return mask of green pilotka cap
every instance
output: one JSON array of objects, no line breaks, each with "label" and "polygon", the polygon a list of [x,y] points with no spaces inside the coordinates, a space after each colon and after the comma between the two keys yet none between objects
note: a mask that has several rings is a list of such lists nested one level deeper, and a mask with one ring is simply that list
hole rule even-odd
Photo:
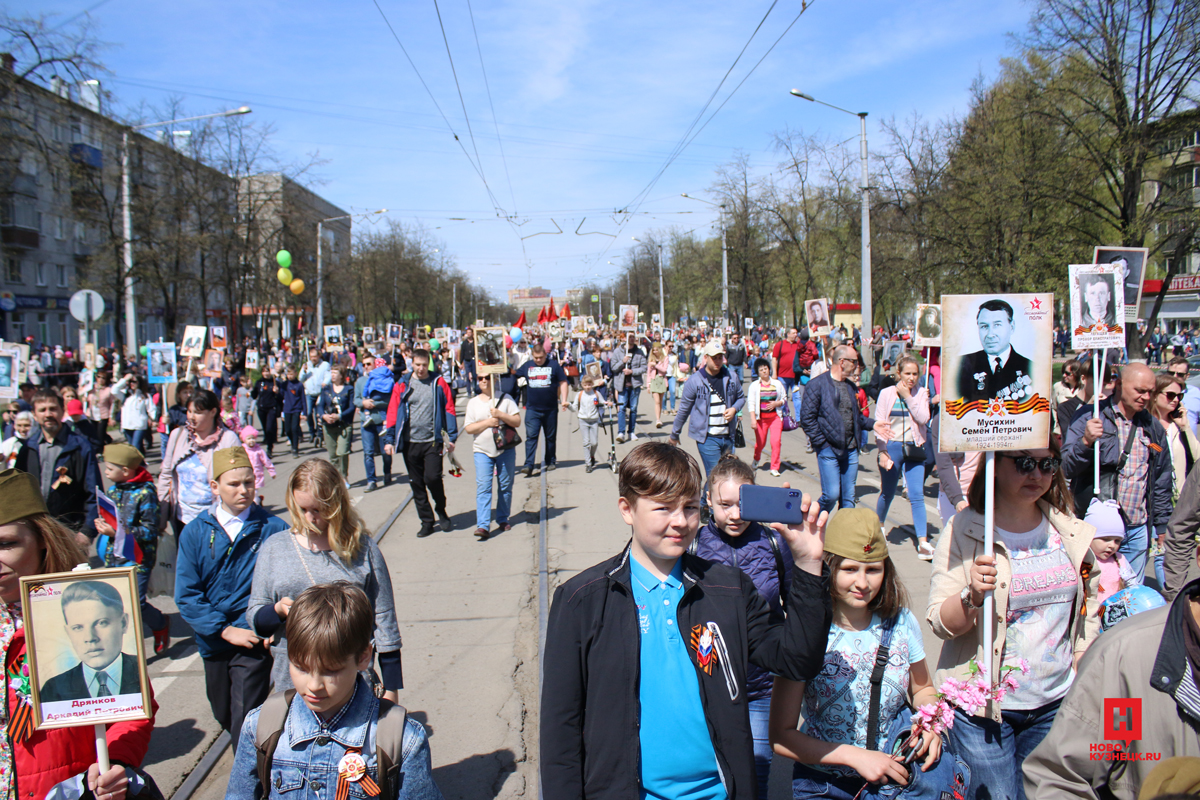
[{"label": "green pilotka cap", "polygon": [[49,513],[34,475],[15,469],[6,469],[0,473],[0,496],[5,500],[0,505],[0,525],[7,524],[39,514]]},{"label": "green pilotka cap", "polygon": [[827,525],[824,548],[825,552],[864,563],[871,563],[885,560],[888,556],[888,550],[878,516],[872,509],[856,507],[841,510],[834,514]]}]

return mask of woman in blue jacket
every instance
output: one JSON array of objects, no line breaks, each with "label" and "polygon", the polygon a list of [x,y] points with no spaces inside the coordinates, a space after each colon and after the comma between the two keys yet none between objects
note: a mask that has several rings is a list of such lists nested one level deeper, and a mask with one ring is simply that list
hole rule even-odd
[{"label": "woman in blue jacket", "polygon": [[[700,530],[693,544],[695,554],[704,559],[738,568],[749,577],[768,606],[772,623],[784,621],[783,598],[790,581],[792,561],[784,556],[785,543],[780,542],[778,534],[756,522],[744,521],[740,515],[739,495],[742,484],[755,484],[754,471],[734,454],[725,454],[708,476],[707,502],[712,511],[712,520]],[[751,662],[747,667],[746,689],[757,776],[758,800],[767,800],[770,768],[773,754],[768,733],[773,676]]]}]

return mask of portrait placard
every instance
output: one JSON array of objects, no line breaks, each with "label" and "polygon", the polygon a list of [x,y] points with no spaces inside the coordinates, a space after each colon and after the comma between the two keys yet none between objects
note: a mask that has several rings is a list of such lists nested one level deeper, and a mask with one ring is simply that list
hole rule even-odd
[{"label": "portrait placard", "polygon": [[433,334],[433,338],[437,339],[442,344],[448,344],[450,340],[450,333],[451,329],[447,327],[439,327],[434,329]]},{"label": "portrait placard", "polygon": [[222,376],[222,355],[221,351],[213,349],[205,350],[202,374],[205,377],[214,378],[218,378]]},{"label": "portrait placard", "polygon": [[414,342],[423,347],[428,346],[424,343],[427,343],[429,339],[429,330],[425,327],[417,326],[414,331]]},{"label": "portrait placard", "polygon": [[1037,449],[1048,447],[1050,427],[1050,396],[1052,377],[1053,293],[1000,295],[943,295],[942,401],[939,448],[944,452]]},{"label": "portrait placard", "polygon": [[1095,247],[1093,261],[1097,264],[1110,264],[1116,267],[1116,279],[1122,290],[1125,309],[1124,322],[1136,322],[1139,317],[1145,267],[1148,256],[1148,248],[1122,247]]},{"label": "portrait placard", "polygon": [[636,326],[639,315],[637,305],[629,305],[621,304],[619,307],[618,321],[620,331],[636,332]]},{"label": "portrait placard", "polygon": [[247,350],[245,354],[245,370],[260,370],[260,352],[256,349],[251,350]]},{"label": "portrait placard", "polygon": [[0,399],[12,400],[18,396],[20,382],[17,376],[20,364],[20,351],[15,345],[0,346]]},{"label": "portrait placard", "polygon": [[401,324],[389,323],[387,326],[387,344],[400,344],[403,340],[403,330]]},{"label": "portrait placard", "polygon": [[646,323],[642,322],[638,322],[636,326],[636,334],[640,337],[646,336],[647,331],[647,327]]},{"label": "portrait placard", "polygon": [[603,375],[601,363],[597,361],[591,361],[586,366],[586,372],[589,377],[596,381],[603,381]]},{"label": "portrait placard", "polygon": [[83,364],[86,369],[95,369],[97,352],[95,344],[91,342],[86,342],[83,347]]},{"label": "portrait placard", "polygon": [[180,349],[180,355],[186,358],[199,358],[203,357],[205,338],[208,330],[203,326],[197,326],[189,325],[185,327],[182,345]]},{"label": "portrait placard", "polygon": [[580,339],[586,338],[588,329],[588,318],[580,316],[576,316],[571,319],[570,324],[570,332],[571,338]]},{"label": "portrait placard", "polygon": [[485,323],[483,319],[476,319],[473,328],[478,328],[485,327]]},{"label": "portrait placard", "polygon": [[[28,379],[28,365],[30,357],[30,345],[26,343],[13,343],[9,345],[16,348],[18,352],[18,364],[16,373],[19,383],[25,383]],[[108,365],[101,365],[101,368],[107,368]]]},{"label": "portrait placard", "polygon": [[502,374],[508,371],[507,354],[505,342],[506,330],[501,327],[484,327],[475,329],[476,368],[477,374]]},{"label": "portrait placard", "polygon": [[156,342],[147,344],[149,361],[148,372],[148,382],[152,384],[174,383],[178,381],[177,372],[176,346],[174,342]]},{"label": "portrait placard", "polygon": [[1117,265],[1111,264],[1076,265],[1068,265],[1072,349],[1078,350],[1100,349],[1125,346],[1125,293],[1116,289],[1122,279]]},{"label": "portrait placard", "polygon": [[916,322],[914,331],[913,344],[915,348],[941,347],[942,341],[942,307],[937,304],[918,304],[916,312]]},{"label": "portrait placard", "polygon": [[754,322],[753,318],[747,317],[743,319],[744,327],[749,330],[754,328]]},{"label": "portrait placard", "polygon": [[651,313],[651,321],[650,323],[652,327],[660,327],[662,323],[662,319],[660,313]]},{"label": "portrait placard", "polygon": [[210,347],[218,349],[223,349],[227,348],[227,341],[226,326],[210,326],[209,332],[210,340]]},{"label": "portrait placard", "polygon": [[20,581],[29,669],[29,690],[33,705],[33,725],[37,730],[150,718],[150,696],[134,567],[114,568],[22,577]]},{"label": "portrait placard", "polygon": [[367,345],[371,345],[375,343],[375,329],[372,327],[364,327],[362,330],[362,335],[363,343]]},{"label": "portrait placard", "polygon": [[818,337],[824,337],[830,334],[831,326],[828,308],[828,300],[823,298],[805,300],[806,321],[811,335]]},{"label": "portrait placard", "polygon": [[906,353],[906,342],[899,340],[888,340],[883,343],[881,357],[881,361],[894,366],[898,361]]},{"label": "portrait placard", "polygon": [[343,352],[343,334],[341,325],[325,325],[323,332],[327,352]]}]

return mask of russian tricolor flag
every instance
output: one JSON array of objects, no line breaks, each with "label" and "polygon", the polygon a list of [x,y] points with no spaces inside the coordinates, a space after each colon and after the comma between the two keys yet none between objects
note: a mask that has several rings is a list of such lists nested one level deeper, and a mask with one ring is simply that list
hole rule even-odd
[{"label": "russian tricolor flag", "polygon": [[127,534],[120,520],[117,506],[114,501],[103,492],[100,487],[96,488],[98,512],[99,516],[116,531],[112,550],[114,558],[122,558],[128,561],[140,564],[143,556],[135,537]]}]

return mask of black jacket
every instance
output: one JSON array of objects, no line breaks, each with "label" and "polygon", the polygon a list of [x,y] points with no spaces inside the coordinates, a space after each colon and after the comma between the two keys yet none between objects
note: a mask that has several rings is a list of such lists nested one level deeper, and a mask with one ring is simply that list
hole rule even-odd
[{"label": "black jacket", "polygon": [[[39,698],[41,702],[53,702],[86,699],[91,697],[84,675],[82,663],[77,665],[47,680],[40,689]],[[121,683],[119,687],[109,687],[113,695],[141,694],[139,662],[136,656],[121,652]]]},{"label": "black jacket", "polygon": [[[61,481],[58,488],[51,488],[46,499],[48,512],[73,531],[82,532],[94,539],[96,535],[95,524],[97,513],[96,486],[103,486],[95,450],[90,442],[82,435],[64,426],[66,439],[56,462],[56,467],[65,467],[68,481]],[[34,476],[40,487],[41,481],[41,466],[39,446],[43,438],[41,428],[36,426],[18,453],[15,467]]]},{"label": "black jacket", "polygon": [[[638,800],[640,793],[640,634],[632,590],[628,546],[624,552],[577,575],[555,591],[547,628],[541,703],[541,783],[545,800],[609,799]],[[811,680],[822,668],[832,615],[827,570],[820,578],[794,569],[787,601],[787,621],[771,623],[769,609],[749,577],[737,569],[683,554],[684,593],[677,610],[678,629],[689,636],[694,627],[715,621],[723,635],[732,664],[718,661],[710,676],[697,667],[701,698],[718,763],[730,800],[753,800],[757,795],[753,744],[747,707],[746,674],[748,662],[794,680]],[[736,693],[726,683],[730,677]]]}]

